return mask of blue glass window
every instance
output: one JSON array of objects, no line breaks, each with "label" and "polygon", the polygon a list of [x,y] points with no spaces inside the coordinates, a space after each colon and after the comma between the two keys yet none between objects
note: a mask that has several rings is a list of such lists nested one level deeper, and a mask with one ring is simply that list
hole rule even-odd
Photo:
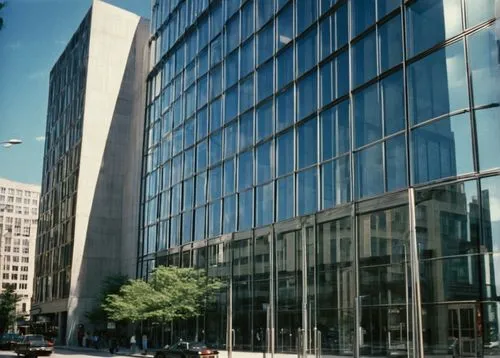
[{"label": "blue glass window", "polygon": [[461,0],[420,0],[413,3],[406,8],[407,12],[407,54],[411,57],[439,43],[456,35],[462,31],[462,21]]},{"label": "blue glass window", "polygon": [[195,119],[194,118],[187,120],[185,123],[185,133],[184,148],[187,148],[193,145],[195,141]]},{"label": "blue glass window", "polygon": [[273,94],[273,82],[274,78],[273,71],[274,64],[273,61],[269,61],[258,69],[257,77],[258,79],[258,93],[257,100],[259,101]]},{"label": "blue glass window", "polygon": [[237,127],[237,123],[235,120],[234,122],[227,126],[224,130],[224,157],[228,157],[236,153],[237,149],[237,140],[238,136]]},{"label": "blue glass window", "polygon": [[265,24],[272,16],[274,11],[274,1],[264,0],[257,0],[257,5],[258,9],[257,14],[258,12],[257,23],[257,27],[259,28]]},{"label": "blue glass window", "polygon": [[175,184],[181,181],[182,179],[182,154],[180,154],[172,159],[172,183]]},{"label": "blue glass window", "polygon": [[172,215],[175,215],[181,212],[181,201],[182,183],[180,183],[172,187],[171,208]]},{"label": "blue glass window", "polygon": [[193,219],[193,213],[194,212],[190,211],[189,212],[185,212],[182,216],[182,223],[183,227],[182,232],[182,244],[187,243],[192,241],[192,237]]},{"label": "blue glass window", "polygon": [[277,215],[277,221],[285,220],[293,217],[295,211],[294,208],[294,176],[290,174],[289,176],[282,178],[277,181],[277,198],[278,202]]},{"label": "blue glass window", "polygon": [[197,116],[197,139],[200,140],[207,136],[208,132],[208,122],[207,109],[205,108],[202,110],[198,111]]},{"label": "blue glass window", "polygon": [[292,153],[294,153],[294,144],[293,129],[288,131],[277,137],[277,175],[280,176],[293,172],[294,168],[294,157]]},{"label": "blue glass window", "polygon": [[226,88],[228,88],[237,83],[238,79],[238,51],[235,51],[226,58],[225,66],[226,76]]},{"label": "blue glass window", "polygon": [[224,195],[227,195],[235,192],[235,159],[231,159],[229,160],[224,162]]},{"label": "blue glass window", "polygon": [[208,48],[199,53],[198,60],[198,75],[200,76],[204,74],[208,71]]},{"label": "blue glass window", "polygon": [[222,123],[222,99],[219,98],[211,103],[210,106],[210,132],[217,130],[221,127]]},{"label": "blue glass window", "polygon": [[297,177],[298,185],[298,215],[304,215],[312,213],[317,211],[317,197],[318,193],[317,182],[317,167],[312,168],[298,173]]},{"label": "blue glass window", "polygon": [[321,53],[321,59],[323,59],[346,44],[348,39],[347,5],[343,5],[333,14],[327,17],[320,22],[320,37],[321,45],[320,49]]},{"label": "blue glass window", "polygon": [[195,241],[199,241],[204,239],[205,237],[205,207],[200,207],[195,210],[195,222],[194,239]]},{"label": "blue glass window", "polygon": [[298,144],[298,169],[301,169],[311,165],[317,163],[318,156],[317,145],[317,121],[315,117],[302,124],[297,128]]},{"label": "blue glass window", "polygon": [[206,201],[206,186],[207,172],[203,172],[199,174],[198,174],[196,178],[196,189],[195,196],[196,200],[195,201],[197,206],[204,204]]},{"label": "blue glass window", "polygon": [[262,63],[272,56],[273,52],[273,48],[274,30],[273,23],[271,23],[268,25],[259,32],[257,37],[258,41],[258,49],[257,53],[258,57],[258,64]]},{"label": "blue glass window", "polygon": [[277,33],[278,31],[277,38],[277,49],[279,49],[291,42],[293,38],[293,4],[289,4],[279,13],[277,20]]},{"label": "blue glass window", "polygon": [[253,144],[253,112],[250,112],[240,117],[239,136],[239,147],[240,151],[244,149]]},{"label": "blue glass window", "polygon": [[392,11],[397,8],[401,5],[401,0],[378,0],[377,3],[377,11],[378,9],[377,15],[379,19],[383,18],[384,16],[388,14]]},{"label": "blue glass window", "polygon": [[412,123],[416,124],[435,117],[468,107],[468,96],[463,42],[461,41],[437,51],[417,62],[409,66],[408,76],[409,114]]},{"label": "blue glass window", "polygon": [[240,78],[242,78],[254,70],[254,39],[252,38],[245,43],[241,48],[240,55],[241,60],[240,63],[241,68],[240,69]]},{"label": "blue glass window", "polygon": [[[356,0],[352,0],[352,9],[351,13],[352,15],[353,37],[358,35],[370,26],[375,23],[376,5],[376,1]],[[376,53],[373,51],[372,55]]]},{"label": "blue glass window", "polygon": [[350,135],[349,128],[349,101],[344,101],[334,107],[322,113],[321,114],[321,124],[322,146],[322,160],[327,160],[349,151],[350,143],[349,139]]},{"label": "blue glass window", "polygon": [[405,128],[404,101],[403,72],[399,71],[385,78],[381,81],[383,104],[383,110],[385,130],[385,135],[389,135],[397,132]]},{"label": "blue glass window", "polygon": [[209,205],[209,210],[208,208],[209,214],[208,220],[209,232],[209,237],[213,237],[221,234],[221,200],[219,199]]},{"label": "blue glass window", "polygon": [[178,246],[180,243],[180,215],[173,217],[170,219],[171,223],[170,234],[170,246],[173,247]]},{"label": "blue glass window", "polygon": [[[195,111],[196,103],[196,88],[194,85],[185,92],[185,94],[184,98],[186,115],[188,117],[192,115]],[[201,95],[199,94],[204,90],[199,87],[200,92],[197,94]],[[204,79],[206,83],[206,77]]]},{"label": "blue glass window", "polygon": [[222,160],[222,131],[218,131],[218,132],[212,134],[209,138],[210,142],[209,143],[209,155],[210,163],[211,165],[216,163]]},{"label": "blue glass window", "polygon": [[350,165],[349,156],[343,156],[336,160],[328,162],[322,166],[322,192],[323,196],[322,203],[322,209],[331,208],[346,202],[350,201]]},{"label": "blue glass window", "polygon": [[406,149],[406,144],[405,135],[400,135],[387,140],[386,145],[386,179],[387,191],[391,191],[408,187],[407,186],[407,172]]},{"label": "blue glass window", "polygon": [[168,163],[165,163],[162,169],[162,189],[166,189],[170,187],[170,174],[171,176],[170,162],[166,162]]},{"label": "blue glass window", "polygon": [[198,48],[201,49],[208,44],[209,39],[209,37],[208,17],[205,17],[200,20],[198,27]]},{"label": "blue glass window", "polygon": [[414,183],[417,184],[471,172],[473,171],[471,132],[469,114],[465,113],[451,117],[432,122],[432,123],[418,128],[412,131],[412,146],[413,151],[412,156]]},{"label": "blue glass window", "polygon": [[[221,94],[222,92],[222,67],[221,65],[212,69],[210,73],[210,98],[212,99]],[[204,100],[199,100],[198,105],[198,109],[202,105],[206,104],[206,97],[202,99]]]},{"label": "blue glass window", "polygon": [[257,116],[256,141],[259,141],[272,135],[273,131],[273,104],[272,99],[264,103],[257,108],[256,114]]},{"label": "blue glass window", "polygon": [[253,0],[246,2],[241,11],[241,40],[243,41],[249,37],[254,31],[254,4]]},{"label": "blue glass window", "polygon": [[[197,102],[198,108],[200,108],[207,103],[208,97],[208,80],[207,76],[203,76],[198,82],[197,91],[198,96],[197,97]],[[194,109],[194,100],[193,98],[192,105]],[[187,116],[189,116],[193,113],[186,113]],[[220,77],[220,67],[218,71]]]},{"label": "blue glass window", "polygon": [[187,150],[184,153],[184,177],[187,178],[194,174],[194,148]]},{"label": "blue glass window", "polygon": [[224,207],[223,224],[223,234],[231,233],[236,231],[236,215],[237,211],[236,202],[236,194],[228,197],[224,198],[224,204],[223,202]]},{"label": "blue glass window", "polygon": [[478,142],[479,162],[479,166],[480,170],[486,170],[500,167],[500,156],[498,155],[500,152],[500,141],[498,137],[500,132],[500,111],[498,107],[496,108],[492,108],[475,111]]},{"label": "blue glass window", "polygon": [[197,153],[196,157],[197,163],[197,171],[199,171],[203,170],[207,167],[208,161],[208,155],[207,140],[204,140],[197,145]]},{"label": "blue glass window", "polygon": [[294,66],[293,47],[291,47],[282,52],[281,52],[277,58],[277,89],[279,90],[293,80],[294,76]]},{"label": "blue glass window", "polygon": [[230,52],[238,46],[240,41],[239,36],[239,16],[237,15],[232,18],[226,25],[225,33],[226,45],[226,53]]},{"label": "blue glass window", "polygon": [[297,0],[296,4],[297,8],[296,14],[297,14],[296,18],[297,24],[297,34],[299,34],[307,28],[313,21],[317,19],[318,15],[318,6],[316,0],[310,1],[312,0]]},{"label": "blue glass window", "polygon": [[499,2],[496,0],[466,0],[467,22],[467,26],[470,27],[474,26],[480,23],[495,17],[495,3]]},{"label": "blue glass window", "polygon": [[468,42],[469,52],[469,60],[471,72],[474,102],[474,106],[487,105],[500,105],[500,92],[498,88],[500,81],[500,37],[497,29],[500,29],[500,20],[497,21],[496,27],[489,27],[471,35]]},{"label": "blue glass window", "polygon": [[311,114],[316,111],[317,107],[317,73],[318,72],[314,71],[309,74],[300,80],[297,85],[298,107],[298,116],[297,120],[300,120]]},{"label": "blue glass window", "polygon": [[293,91],[293,87],[281,94],[277,98],[277,132],[285,128],[294,123],[294,104]]},{"label": "blue glass window", "polygon": [[184,181],[183,202],[183,210],[187,210],[192,208],[194,203],[194,178],[191,178],[185,181]]},{"label": "blue glass window", "polygon": [[356,187],[357,198],[359,199],[376,195],[384,192],[384,177],[383,162],[382,143],[377,144],[367,148],[355,154],[356,181],[357,189]]},{"label": "blue glass window", "polygon": [[297,61],[298,77],[317,64],[317,44],[316,46],[317,38],[317,32],[316,28],[313,28],[297,40]]},{"label": "blue glass window", "polygon": [[211,62],[211,66],[213,66],[218,63],[222,60],[222,51],[223,47],[222,40],[222,36],[219,36],[213,40],[211,44],[211,59],[210,64]]},{"label": "blue glass window", "polygon": [[253,186],[253,153],[251,150],[242,153],[239,155],[238,178],[238,190],[240,191],[249,187]]},{"label": "blue glass window", "polygon": [[265,185],[257,187],[256,190],[256,227],[267,225],[273,222],[273,185],[274,184],[270,183]]},{"label": "blue glass window", "polygon": [[172,146],[171,139],[171,135],[167,135],[162,142],[162,157],[163,161],[168,160],[171,156]]},{"label": "blue glass window", "polygon": [[222,167],[219,165],[209,170],[209,187],[208,194],[209,198],[208,198],[210,201],[214,199],[220,198],[222,195]]},{"label": "blue glass window", "polygon": [[349,63],[348,54],[346,50],[340,54],[335,58],[325,64],[320,68],[321,90],[321,106],[324,106],[347,93],[349,89]]},{"label": "blue glass window", "polygon": [[377,53],[376,38],[376,34],[374,30],[353,45],[352,51],[353,59],[353,78],[354,86],[358,86],[368,81],[377,75],[377,59],[375,55]]},{"label": "blue glass window", "polygon": [[212,38],[216,35],[222,30],[223,22],[223,9],[221,5],[221,1],[219,1],[219,2],[213,9],[211,13],[210,26],[210,33]]},{"label": "blue glass window", "polygon": [[238,86],[234,86],[226,92],[225,99],[225,122],[228,122],[232,120],[238,113]]},{"label": "blue glass window", "polygon": [[401,17],[398,15],[379,27],[379,47],[381,72],[384,72],[389,69],[402,62],[402,54],[403,50],[402,45],[402,34]]},{"label": "blue glass window", "polygon": [[[193,62],[186,67],[184,74],[185,77],[184,82],[184,88],[188,88],[191,84],[193,84],[196,78],[196,68],[194,60]],[[166,108],[166,107],[167,106],[163,107]]]},{"label": "blue glass window", "polygon": [[161,198],[160,217],[163,218],[168,218],[170,215],[170,191],[166,191],[161,194]]},{"label": "blue glass window", "polygon": [[379,139],[382,137],[382,123],[380,99],[380,95],[378,86],[376,83],[355,94],[354,99],[354,110],[355,132],[355,146],[358,147],[362,146]]},{"label": "blue glass window", "polygon": [[241,82],[240,83],[240,113],[241,113],[253,106],[254,98],[254,76],[252,75]]},{"label": "blue glass window", "polygon": [[254,190],[250,189],[239,194],[239,210],[238,214],[239,222],[239,229],[240,231],[244,230],[251,229],[253,224],[253,191]]},{"label": "blue glass window", "polygon": [[258,185],[266,182],[272,179],[273,175],[272,150],[272,141],[268,141],[256,147],[256,172],[256,184]]}]

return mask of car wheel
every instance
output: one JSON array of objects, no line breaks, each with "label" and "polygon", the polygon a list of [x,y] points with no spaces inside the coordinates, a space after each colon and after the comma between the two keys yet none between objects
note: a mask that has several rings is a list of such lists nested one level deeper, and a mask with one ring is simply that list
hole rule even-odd
[{"label": "car wheel", "polygon": [[166,357],[162,354],[160,353],[156,355],[156,358],[164,358]]}]

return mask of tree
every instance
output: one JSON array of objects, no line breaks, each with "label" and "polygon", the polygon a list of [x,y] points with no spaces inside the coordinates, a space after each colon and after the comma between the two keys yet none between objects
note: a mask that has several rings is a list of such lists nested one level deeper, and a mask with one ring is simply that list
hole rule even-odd
[{"label": "tree", "polygon": [[108,295],[102,308],[107,312],[110,318],[116,320],[123,320],[127,319],[133,322],[150,319],[157,322],[168,322],[193,318],[201,315],[208,301],[214,299],[215,295],[223,286],[218,278],[207,277],[204,271],[191,268],[183,268],[158,266],[153,272],[148,282],[141,280],[132,280],[126,285],[122,286],[119,293]]},{"label": "tree", "polygon": [[7,331],[14,323],[16,319],[16,305],[19,301],[21,297],[16,294],[14,284],[7,284],[2,293],[0,293],[0,333]]},{"label": "tree", "polygon": [[105,312],[102,306],[105,300],[108,295],[117,294],[120,292],[121,287],[127,284],[129,279],[126,275],[112,275],[105,278],[102,283],[101,294],[97,306],[92,310],[86,313],[86,316],[90,323],[97,325],[98,324],[105,324],[109,319],[107,312]]},{"label": "tree", "polygon": [[[2,17],[0,17],[0,30],[2,29],[4,21]],[[3,10],[1,9],[5,6],[5,2],[0,2],[0,10]]]}]

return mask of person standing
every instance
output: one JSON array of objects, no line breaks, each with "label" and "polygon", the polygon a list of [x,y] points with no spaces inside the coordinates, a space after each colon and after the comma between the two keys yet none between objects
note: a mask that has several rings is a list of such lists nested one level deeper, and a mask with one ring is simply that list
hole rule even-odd
[{"label": "person standing", "polygon": [[130,349],[132,354],[135,354],[136,350],[136,339],[135,334],[131,336],[130,341]]},{"label": "person standing", "polygon": [[146,353],[147,355],[147,348],[148,350],[147,342],[148,344],[147,335],[145,334],[143,334],[142,339],[142,347],[145,355]]}]

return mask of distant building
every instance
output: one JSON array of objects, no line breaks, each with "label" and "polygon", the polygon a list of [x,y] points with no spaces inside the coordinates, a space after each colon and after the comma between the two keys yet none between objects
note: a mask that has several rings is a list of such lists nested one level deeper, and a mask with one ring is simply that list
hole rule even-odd
[{"label": "distant building", "polygon": [[21,183],[0,178],[0,292],[9,284],[13,284],[18,294],[21,298],[17,306],[17,314],[24,317],[29,315],[33,290],[34,259],[35,253],[35,242],[37,226],[40,186]]},{"label": "distant building", "polygon": [[143,131],[143,109],[147,54],[146,46],[149,32],[149,22],[141,17],[101,1],[95,1],[51,71],[49,92],[39,229],[37,236],[36,269],[33,321],[43,323],[44,329],[57,334],[60,343],[75,344],[88,325],[85,314],[93,308],[100,293],[102,279],[109,275],[119,273],[135,276],[141,157]]}]

